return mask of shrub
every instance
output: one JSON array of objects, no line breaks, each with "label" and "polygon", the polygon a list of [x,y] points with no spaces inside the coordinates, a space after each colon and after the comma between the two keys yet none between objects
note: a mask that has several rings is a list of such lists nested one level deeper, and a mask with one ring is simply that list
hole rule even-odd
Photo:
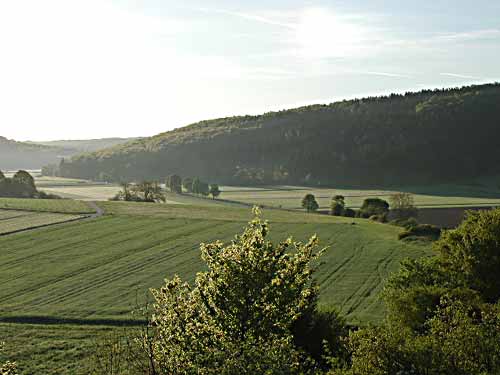
[{"label": "shrub", "polygon": [[398,238],[401,240],[411,237],[424,237],[430,240],[434,241],[440,238],[441,232],[440,228],[433,225],[427,224],[420,224],[411,226],[406,230],[398,235]]},{"label": "shrub", "polygon": [[356,215],[356,211],[350,208],[346,208],[343,213],[343,216],[348,217],[355,217]]},{"label": "shrub", "polygon": [[369,217],[370,220],[375,221],[382,223],[386,223],[387,221],[387,215],[385,214],[376,214],[378,215],[373,215]]},{"label": "shrub", "polygon": [[[176,276],[159,289],[152,291],[155,299],[152,323],[156,330],[158,339],[153,344],[154,358],[164,373],[173,374],[199,373],[208,374],[282,374],[307,373],[312,370],[314,361],[307,356],[306,352],[294,343],[293,328],[296,321],[315,309],[318,292],[312,278],[314,269],[313,264],[323,251],[316,251],[317,240],[314,236],[306,243],[297,243],[289,239],[275,245],[266,239],[269,232],[268,223],[260,220],[259,211],[255,209],[256,217],[243,232],[231,243],[226,245],[219,241],[201,245],[202,258],[206,262],[208,271],[197,274],[193,287]],[[322,320],[314,319],[313,329]]]},{"label": "shrub", "polygon": [[360,217],[369,218],[374,215],[386,215],[389,211],[389,204],[384,200],[377,198],[369,198],[365,199],[359,211]]}]

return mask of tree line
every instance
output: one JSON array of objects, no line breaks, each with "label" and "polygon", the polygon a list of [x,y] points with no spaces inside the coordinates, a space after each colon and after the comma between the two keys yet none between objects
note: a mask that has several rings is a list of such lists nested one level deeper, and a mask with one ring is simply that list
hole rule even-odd
[{"label": "tree line", "polygon": [[419,92],[338,102],[328,105],[317,105],[254,116],[244,116],[205,121],[110,149],[81,155],[61,163],[59,172],[62,176],[96,179],[103,173],[112,181],[119,181],[121,177],[130,180],[161,179],[166,170],[173,174],[187,174],[207,180],[213,178],[223,184],[233,185],[282,184],[330,185],[343,184],[360,186],[373,185],[421,184],[453,181],[500,173],[500,138],[490,136],[496,134],[500,108],[500,83],[443,90],[427,90]]},{"label": "tree line", "polygon": [[[160,181],[143,181],[139,183],[120,183],[121,189],[111,200],[118,201],[151,202],[165,202],[167,199],[164,188],[163,190]],[[215,199],[222,194],[218,184],[209,184],[197,178],[193,178],[187,177],[183,179],[178,175],[170,175],[165,180],[165,186],[171,193],[180,194],[185,194],[183,193],[198,195],[206,197],[210,195]]]}]

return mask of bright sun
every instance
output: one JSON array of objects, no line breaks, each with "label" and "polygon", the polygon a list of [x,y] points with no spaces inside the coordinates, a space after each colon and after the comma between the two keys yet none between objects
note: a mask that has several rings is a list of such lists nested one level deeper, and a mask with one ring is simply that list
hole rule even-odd
[{"label": "bright sun", "polygon": [[341,19],[334,14],[324,9],[319,8],[305,9],[300,16],[298,26],[296,30],[296,37],[302,54],[306,57],[343,57],[351,55],[356,50],[356,45],[361,38],[361,30],[357,27]]}]

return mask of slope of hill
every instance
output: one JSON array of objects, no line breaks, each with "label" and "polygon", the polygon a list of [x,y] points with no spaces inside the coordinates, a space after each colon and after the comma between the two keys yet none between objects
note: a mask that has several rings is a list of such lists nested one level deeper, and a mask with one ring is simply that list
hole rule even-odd
[{"label": "slope of hill", "polygon": [[47,164],[59,162],[60,159],[64,157],[68,157],[75,154],[75,152],[64,148],[33,144],[24,142],[17,142],[0,136],[0,170],[23,169],[38,169]]},{"label": "slope of hill", "polygon": [[340,184],[370,184],[385,185],[411,183],[447,182],[500,173],[500,140],[498,136],[500,123],[500,83],[454,89],[427,91],[339,102],[328,105],[316,105],[256,116],[244,116],[205,121],[116,147],[75,157],[60,168],[63,176],[95,179],[104,174],[109,179],[125,179],[162,178],[171,173],[195,176],[230,184]]},{"label": "slope of hill", "polygon": [[100,139],[76,140],[58,140],[54,141],[34,142],[29,143],[41,145],[58,147],[73,150],[78,153],[93,152],[125,143],[136,140],[139,138],[104,138]]},{"label": "slope of hill", "polygon": [[40,169],[44,166],[50,164],[58,164],[63,158],[67,158],[82,153],[96,151],[128,142],[138,138],[112,138],[85,140],[69,140],[38,142],[19,142],[0,136],[0,170],[27,169]]}]

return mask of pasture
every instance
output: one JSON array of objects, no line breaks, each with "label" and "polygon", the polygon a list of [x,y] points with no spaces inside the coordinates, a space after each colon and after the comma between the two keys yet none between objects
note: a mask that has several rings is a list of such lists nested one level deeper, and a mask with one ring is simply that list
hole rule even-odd
[{"label": "pasture", "polygon": [[47,226],[72,221],[77,220],[83,217],[83,215],[65,214],[46,212],[31,212],[27,211],[5,210],[0,209],[0,236],[3,235],[19,232],[29,229],[33,229]]},{"label": "pasture", "polygon": [[67,199],[34,199],[12,198],[0,198],[0,209],[9,210],[20,210],[42,212],[62,213],[83,214],[88,214],[96,212],[85,202]]},{"label": "pasture", "polygon": [[227,200],[295,210],[301,209],[301,200],[307,194],[314,194],[321,210],[329,210],[331,199],[334,195],[344,195],[347,206],[351,208],[360,208],[364,199],[377,197],[387,200],[395,192],[402,191],[412,193],[417,207],[422,208],[440,207],[495,206],[500,205],[500,189],[495,185],[444,185],[425,187],[399,187],[392,189],[328,188],[315,188],[299,186],[275,186],[248,188],[249,187],[226,186],[221,187],[222,192],[221,198]]},{"label": "pasture", "polygon": [[[195,273],[203,269],[198,244],[219,239],[227,241],[240,232],[252,216],[250,209],[204,200],[204,205],[139,203],[103,202],[98,203],[106,212],[105,216],[92,220],[78,221],[0,237],[0,285],[0,314],[1,340],[5,340],[15,333],[14,347],[8,352],[15,359],[28,361],[22,373],[33,373],[34,369],[44,368],[43,373],[79,373],[72,366],[82,360],[82,353],[88,351],[96,332],[102,332],[133,318],[132,311],[150,297],[148,288],[161,286],[165,278],[177,274],[192,282]],[[403,243],[397,240],[399,228],[359,219],[336,218],[328,216],[268,209],[263,214],[271,223],[271,239],[280,240],[292,234],[297,240],[306,241],[314,232],[319,236],[322,246],[329,246],[316,277],[321,287],[320,304],[337,307],[354,324],[378,323],[382,320],[384,309],[378,295],[388,274],[397,269],[400,260],[406,257],[419,257],[429,253],[429,246]],[[35,336],[33,346],[22,346],[37,326],[40,330]]]}]

